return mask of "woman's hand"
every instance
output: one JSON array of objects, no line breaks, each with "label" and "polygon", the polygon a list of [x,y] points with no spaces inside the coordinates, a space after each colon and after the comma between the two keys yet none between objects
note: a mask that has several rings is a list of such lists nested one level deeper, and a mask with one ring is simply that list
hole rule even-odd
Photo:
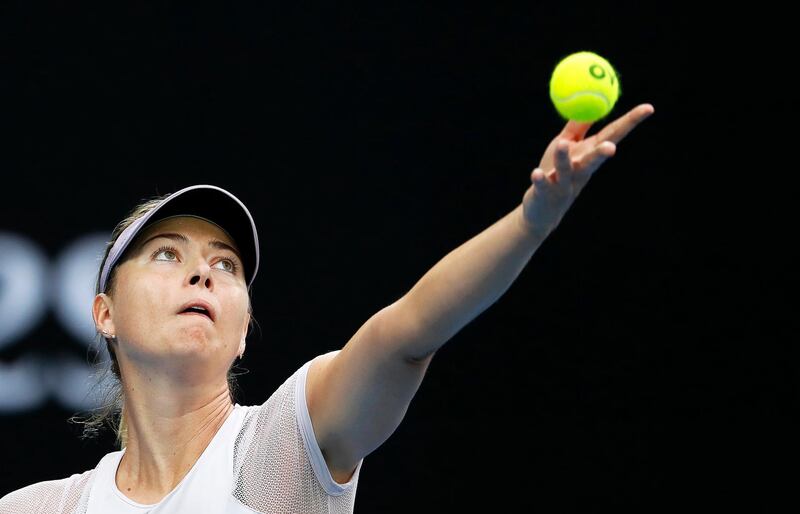
[{"label": "woman's hand", "polygon": [[583,138],[593,124],[573,121],[568,121],[562,132],[551,141],[544,153],[539,165],[531,174],[532,185],[523,195],[523,225],[544,238],[556,227],[570,206],[594,173],[606,159],[614,155],[616,151],[616,145],[635,127],[654,112],[654,107],[650,104],[641,104],[606,126],[596,134],[585,139]]}]

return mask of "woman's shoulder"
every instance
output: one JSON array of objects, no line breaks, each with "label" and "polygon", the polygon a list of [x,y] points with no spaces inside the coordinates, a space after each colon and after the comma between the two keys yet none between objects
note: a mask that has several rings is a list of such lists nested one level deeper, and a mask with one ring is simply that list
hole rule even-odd
[{"label": "woman's shoulder", "polygon": [[70,514],[77,505],[92,475],[93,469],[80,473],[76,473],[67,478],[50,480],[35,483],[11,492],[0,498],[0,514]]}]

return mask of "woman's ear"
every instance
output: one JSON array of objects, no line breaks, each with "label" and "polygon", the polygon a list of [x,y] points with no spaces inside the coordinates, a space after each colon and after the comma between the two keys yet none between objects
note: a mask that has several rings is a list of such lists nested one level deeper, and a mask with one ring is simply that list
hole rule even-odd
[{"label": "woman's ear", "polygon": [[245,349],[246,343],[246,339],[249,327],[252,320],[252,316],[249,311],[246,316],[245,323],[243,327],[241,336],[241,340],[238,353],[239,358],[241,359]]},{"label": "woman's ear", "polygon": [[100,294],[96,295],[93,301],[92,312],[95,324],[98,331],[105,333],[112,334],[116,334],[114,323],[112,318],[113,310],[113,301],[109,296],[101,292]]},{"label": "woman's ear", "polygon": [[245,318],[245,322],[242,328],[241,338],[242,340],[246,339],[249,329],[250,325],[252,322],[252,316],[248,311]]}]

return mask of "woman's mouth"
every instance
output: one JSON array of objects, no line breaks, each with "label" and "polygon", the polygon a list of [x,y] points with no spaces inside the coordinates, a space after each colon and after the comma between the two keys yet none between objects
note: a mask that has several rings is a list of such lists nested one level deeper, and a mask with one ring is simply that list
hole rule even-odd
[{"label": "woman's mouth", "polygon": [[198,311],[190,310],[178,314],[180,315],[187,316],[201,317],[209,321],[212,321],[210,317],[206,313]]}]

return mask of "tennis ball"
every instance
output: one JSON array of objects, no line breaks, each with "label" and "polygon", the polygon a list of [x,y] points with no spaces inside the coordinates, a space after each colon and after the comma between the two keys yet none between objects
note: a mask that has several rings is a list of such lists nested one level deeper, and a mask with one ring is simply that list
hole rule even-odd
[{"label": "tennis ball", "polygon": [[595,53],[587,51],[580,51],[567,56],[558,63],[553,72],[550,81],[550,97],[558,113],[565,119],[583,122],[594,122],[608,115],[613,108],[621,92],[619,79],[617,73],[608,61]]}]

